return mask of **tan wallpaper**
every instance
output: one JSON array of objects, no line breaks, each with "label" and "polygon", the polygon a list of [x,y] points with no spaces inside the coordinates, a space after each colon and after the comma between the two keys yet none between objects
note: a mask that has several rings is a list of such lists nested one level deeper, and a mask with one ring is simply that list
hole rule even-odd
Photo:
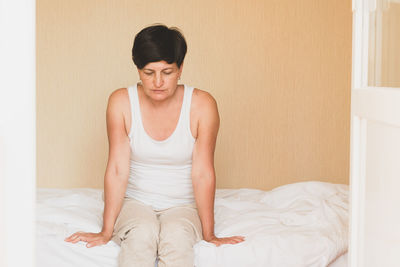
[{"label": "tan wallpaper", "polygon": [[158,22],[181,28],[188,42],[188,51],[182,77],[182,82],[210,92],[218,101],[221,123],[216,152],[217,187],[222,188],[238,188],[243,187],[269,189],[280,185],[299,181],[316,180],[347,184],[349,179],[350,88],[351,68],[351,29],[352,25],[351,0],[339,1],[311,0],[194,1],[182,0],[161,1],[51,0],[37,0],[37,119],[38,187],[102,187],[108,148],[106,135],[105,112],[108,95],[117,88],[126,87],[136,82],[138,77],[131,59],[131,49],[134,35],[145,26]]},{"label": "tan wallpaper", "polygon": [[400,25],[400,3],[390,2],[388,9],[383,11],[382,18],[382,60],[381,81],[380,86],[395,87],[400,87],[400,27],[397,26]]}]

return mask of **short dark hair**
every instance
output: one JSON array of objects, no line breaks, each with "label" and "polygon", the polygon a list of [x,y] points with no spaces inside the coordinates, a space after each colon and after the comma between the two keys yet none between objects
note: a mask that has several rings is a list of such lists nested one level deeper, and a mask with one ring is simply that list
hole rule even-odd
[{"label": "short dark hair", "polygon": [[156,62],[164,60],[169,64],[176,63],[179,68],[182,64],[187,51],[187,45],[184,37],[178,28],[174,27],[169,28],[162,24],[156,24],[142,29],[135,37],[132,52],[132,60],[139,70],[151,62]]}]

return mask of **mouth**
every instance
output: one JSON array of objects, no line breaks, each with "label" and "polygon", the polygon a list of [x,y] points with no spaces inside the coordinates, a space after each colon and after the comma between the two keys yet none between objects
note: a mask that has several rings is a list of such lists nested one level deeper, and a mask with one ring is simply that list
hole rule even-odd
[{"label": "mouth", "polygon": [[165,91],[166,90],[151,90],[155,93],[161,93]]}]

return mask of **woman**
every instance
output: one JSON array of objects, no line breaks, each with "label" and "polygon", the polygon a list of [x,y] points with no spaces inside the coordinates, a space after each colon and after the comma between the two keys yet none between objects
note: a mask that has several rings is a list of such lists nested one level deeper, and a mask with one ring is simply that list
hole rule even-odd
[{"label": "woman", "polygon": [[85,241],[89,247],[105,244],[111,239],[121,245],[119,260],[119,267],[129,266],[152,267],[158,255],[159,261],[158,266],[193,266],[194,253],[192,246],[202,238],[218,246],[222,244],[237,244],[245,239],[240,236],[217,238],[214,233],[214,206],[215,186],[214,153],[219,123],[219,118],[216,101],[209,93],[184,85],[178,84],[183,68],[183,63],[187,48],[183,35],[175,28],[169,28],[163,25],[156,25],[145,28],[136,35],[132,51],[133,60],[137,68],[141,82],[137,85],[116,90],[110,95],[107,110],[107,128],[109,140],[109,157],[104,180],[104,193],[105,203],[102,232],[98,233],[88,233],[78,232],[65,239],[69,242]]}]

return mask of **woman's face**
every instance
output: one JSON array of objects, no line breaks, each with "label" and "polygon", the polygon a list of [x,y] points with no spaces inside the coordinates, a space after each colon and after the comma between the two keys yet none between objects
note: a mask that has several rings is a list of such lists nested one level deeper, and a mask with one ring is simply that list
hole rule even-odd
[{"label": "woman's face", "polygon": [[183,63],[179,69],[176,63],[169,64],[165,61],[161,61],[157,62],[153,62],[149,63],[142,69],[138,69],[139,74],[145,94],[152,99],[157,101],[161,101],[166,99],[174,94],[182,71]]}]

